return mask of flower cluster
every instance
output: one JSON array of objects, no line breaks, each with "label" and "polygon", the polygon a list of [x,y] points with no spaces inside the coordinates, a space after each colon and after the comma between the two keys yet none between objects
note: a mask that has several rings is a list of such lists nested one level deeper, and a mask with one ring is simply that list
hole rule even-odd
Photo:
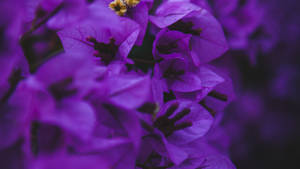
[{"label": "flower cluster", "polygon": [[[85,168],[96,169],[161,169],[165,168],[178,169],[235,169],[224,150],[219,150],[212,145],[218,131],[223,109],[234,97],[230,77],[209,63],[224,54],[228,48],[221,25],[207,9],[207,4],[198,4],[185,0],[171,0],[165,1],[151,0],[5,0],[0,3],[1,14],[3,11],[7,17],[0,20],[0,63],[1,67],[0,86],[0,156],[1,167],[16,169],[81,169]],[[224,138],[217,138],[221,143]]]}]

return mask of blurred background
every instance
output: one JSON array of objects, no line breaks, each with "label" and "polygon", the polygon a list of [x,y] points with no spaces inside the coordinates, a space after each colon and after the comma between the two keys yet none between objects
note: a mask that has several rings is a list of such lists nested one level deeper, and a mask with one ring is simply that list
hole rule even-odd
[{"label": "blurred background", "polygon": [[300,12],[299,1],[295,0],[226,0],[210,0],[209,3],[212,7],[212,10],[223,25],[229,41],[231,48],[225,55],[214,63],[220,66],[227,70],[233,78],[236,90],[236,99],[227,109],[222,124],[229,137],[231,144],[226,148],[230,148],[230,157],[239,169],[296,169],[300,168],[300,105],[300,75]]}]

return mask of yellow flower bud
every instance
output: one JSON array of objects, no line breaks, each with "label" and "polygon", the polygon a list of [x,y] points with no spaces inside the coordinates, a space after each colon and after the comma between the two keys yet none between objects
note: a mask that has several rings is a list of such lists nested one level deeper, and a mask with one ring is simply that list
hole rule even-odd
[{"label": "yellow flower bud", "polygon": [[114,11],[120,16],[123,16],[127,11],[127,7],[122,0],[115,0],[109,4],[109,8],[110,8]]},{"label": "yellow flower bud", "polygon": [[127,6],[131,7],[135,7],[136,5],[140,3],[140,0],[124,0],[124,2],[125,2]]}]

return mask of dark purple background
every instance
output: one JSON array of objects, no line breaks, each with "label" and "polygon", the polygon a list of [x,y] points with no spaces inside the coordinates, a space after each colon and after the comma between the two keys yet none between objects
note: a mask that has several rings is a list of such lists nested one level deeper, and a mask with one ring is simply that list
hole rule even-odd
[{"label": "dark purple background", "polygon": [[237,75],[234,80],[237,85],[237,91],[238,95],[237,99],[228,109],[223,123],[232,139],[232,144],[230,148],[231,157],[237,168],[244,169],[298,169],[300,165],[300,122],[300,105],[300,78],[299,74],[300,70],[300,38],[299,34],[300,30],[300,16],[299,1],[293,0],[276,0],[264,0],[260,1],[268,6],[268,15],[276,20],[278,27],[274,28],[278,30],[278,41],[272,51],[266,54],[257,54],[257,64],[253,65],[249,63],[246,55],[241,52],[229,52],[228,58],[232,59],[236,65],[232,72],[238,71]]}]

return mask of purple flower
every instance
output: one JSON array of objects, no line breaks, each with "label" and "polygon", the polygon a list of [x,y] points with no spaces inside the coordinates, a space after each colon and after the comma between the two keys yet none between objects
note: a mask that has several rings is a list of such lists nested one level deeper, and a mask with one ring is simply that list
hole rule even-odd
[{"label": "purple flower", "polygon": [[212,11],[210,6],[208,2],[206,1],[208,0],[187,0],[190,1],[192,3],[193,3],[201,7],[202,8],[203,8],[210,12]]},{"label": "purple flower", "polygon": [[140,149],[141,151],[139,155],[139,159],[137,161],[137,167],[144,168],[149,167],[156,168],[154,167],[160,168],[158,167],[167,168],[176,165],[178,165],[184,161],[188,156],[188,154],[186,153],[176,145],[170,144],[162,134],[158,132],[156,135],[147,135],[142,138],[142,144]]},{"label": "purple flower", "polygon": [[0,85],[0,96],[2,101],[7,100],[17,86],[18,83],[28,75],[28,67],[25,58],[20,49],[19,46],[15,46],[15,52],[9,51],[5,51],[2,53],[0,53],[0,64],[1,68]]},{"label": "purple flower", "polygon": [[55,155],[60,152],[64,150],[66,144],[67,132],[64,130],[59,126],[49,123],[36,120],[32,120],[34,121],[28,121],[28,126],[27,124],[23,139],[25,140],[23,148],[24,149],[24,153],[28,159],[37,160],[34,158],[36,158]]},{"label": "purple flower", "polygon": [[174,93],[178,98],[182,98],[196,101],[200,101],[201,100],[205,97],[211,92],[219,85],[220,85],[225,81],[224,78],[217,74],[213,71],[207,67],[204,67],[204,66],[200,68],[196,73],[201,81],[201,88],[198,90],[193,91],[191,92],[187,92],[175,91]]},{"label": "purple flower", "polygon": [[16,143],[17,140],[19,139],[23,132],[25,123],[27,117],[30,112],[30,103],[32,95],[27,89],[26,85],[20,83],[28,74],[28,67],[21,49],[18,43],[18,39],[20,35],[21,31],[21,16],[22,11],[11,12],[12,7],[19,9],[21,3],[17,6],[15,1],[0,1],[0,13],[8,16],[0,18],[0,88],[0,134],[1,138],[0,145],[0,149],[6,148]]},{"label": "purple flower", "polygon": [[127,12],[127,17],[130,18],[135,21],[140,25],[140,32],[136,42],[136,45],[142,45],[143,41],[146,31],[148,24],[148,22],[150,6],[152,4],[152,0],[142,0],[137,6],[133,8],[129,8]]},{"label": "purple flower", "polygon": [[[221,84],[224,80],[223,78],[204,66],[197,69],[196,67],[190,66],[182,59],[176,58],[178,59],[172,59],[164,60],[159,63],[155,66],[154,74],[154,78],[156,82],[159,87],[155,88],[161,90],[153,90],[153,92],[168,92],[172,91],[177,98],[188,99],[194,101],[199,101],[205,97],[209,93],[219,84]],[[160,95],[159,93],[157,94],[155,95]]]},{"label": "purple flower", "polygon": [[47,22],[47,24],[49,28],[58,30],[63,28],[71,24],[73,24],[82,19],[87,15],[87,5],[85,0],[27,0],[25,4],[25,8],[26,14],[24,19],[28,22],[32,22],[37,25],[41,23]]},{"label": "purple flower", "polygon": [[102,87],[98,89],[100,93],[104,89],[108,96],[110,101],[117,105],[131,109],[133,109],[138,107],[145,103],[150,97],[150,80],[149,76],[139,76],[136,74],[122,74],[120,75],[110,76],[102,82],[103,86]]},{"label": "purple flower", "polygon": [[[10,78],[14,80],[14,72],[18,72],[17,74],[24,76],[28,73],[27,69],[27,65],[21,48],[19,44],[19,39],[21,32],[22,17],[23,12],[21,7],[22,3],[17,0],[7,1],[9,0],[5,0],[0,2],[0,14],[7,17],[0,17],[0,70],[1,74],[0,79],[0,96],[1,98],[11,85]],[[14,11],[10,9],[16,9]]]},{"label": "purple flower", "polygon": [[[152,147],[152,151],[142,152],[141,157],[147,158],[153,150],[154,151],[164,158],[170,159],[171,164],[179,165],[183,161],[187,159],[187,155],[180,147],[191,142],[196,139],[201,138],[209,130],[211,125],[212,125],[213,119],[211,115],[201,105],[194,102],[183,100],[175,100],[165,104],[156,115],[155,113],[153,120],[149,119],[144,116],[142,121],[142,125],[146,132],[142,140],[142,149],[144,144],[146,147],[149,143]],[[149,164],[143,164],[146,165],[156,165],[148,161]],[[140,158],[141,162],[146,159]]]},{"label": "purple flower", "polygon": [[220,153],[215,149],[208,144],[199,140],[196,141],[183,147],[183,148],[188,154],[189,158],[188,158],[179,165],[174,167],[170,167],[173,169],[183,169],[181,168],[188,169],[200,168],[215,169],[220,169],[218,168],[227,169],[234,169],[236,168],[228,158],[227,156]]},{"label": "purple flower", "polygon": [[[40,68],[34,77],[28,80],[28,84],[32,89],[37,97],[35,108],[38,112],[37,116],[38,122],[36,141],[39,158],[32,161],[32,166],[42,167],[46,168],[50,166],[59,167],[60,160],[48,155],[55,153],[70,162],[65,164],[65,167],[73,167],[72,160],[78,159],[80,162],[79,166],[87,166],[92,165],[87,162],[95,157],[99,159],[100,165],[107,168],[133,168],[135,161],[140,140],[140,124],[134,111],[114,104],[111,102],[130,107],[137,105],[142,104],[137,97],[141,96],[141,91],[147,89],[150,91],[149,81],[147,84],[147,77],[127,76],[118,76],[114,74],[107,76],[107,80],[102,80],[103,84],[99,86],[102,90],[95,92],[95,89],[100,89],[95,84],[99,85],[98,82],[93,81],[96,76],[93,72],[100,73],[94,69],[96,68],[91,57],[89,62],[81,54],[69,56],[65,54],[58,56],[47,63]],[[140,103],[135,103],[131,105],[125,105],[123,99],[134,98]],[[30,131],[27,136],[27,141],[34,136],[34,132]],[[41,133],[54,134],[53,137],[46,137]],[[27,146],[29,148],[33,141],[28,141]],[[103,91],[108,88],[107,93],[103,93]],[[145,86],[138,90],[138,86]],[[95,167],[98,163],[95,161],[95,166],[90,167]],[[42,88],[46,85],[46,90]],[[35,151],[30,149],[28,152]],[[112,84],[116,85],[114,89]],[[81,159],[84,159],[81,165]],[[103,160],[104,164],[100,163]]]},{"label": "purple flower", "polygon": [[70,56],[66,54],[59,55],[42,65],[35,75],[26,80],[26,82],[34,96],[34,102],[33,104],[36,115],[35,115],[39,120],[57,125],[76,135],[82,139],[87,139],[91,134],[95,119],[93,110],[83,99],[84,97],[90,90],[95,83],[95,74],[93,73],[95,65],[92,59],[89,60],[79,53]]},{"label": "purple flower", "polygon": [[[129,169],[134,167],[137,153],[140,142],[140,125],[137,117],[134,111],[124,108],[117,106],[106,101],[99,103],[99,96],[95,95],[92,99],[89,100],[93,107],[96,113],[97,119],[96,125],[93,131],[92,138],[88,141],[76,143],[73,145],[75,154],[93,154],[98,155],[103,158],[108,162],[108,166],[118,168],[127,168]],[[100,96],[100,100],[104,97]]]},{"label": "purple flower", "polygon": [[91,169],[99,169],[97,168],[109,169],[109,166],[108,166],[106,161],[100,157],[95,155],[83,156],[78,155],[78,156],[73,155],[69,155],[61,153],[60,153],[50,158],[48,157],[42,157],[38,159],[31,164],[31,168],[34,169],[84,169],[87,167]]},{"label": "purple flower", "polygon": [[198,66],[201,64],[206,63],[220,56],[228,49],[224,34],[220,25],[216,19],[206,10],[190,3],[186,2],[179,1],[177,2],[167,2],[161,5],[156,11],[155,15],[150,17],[150,21],[160,28],[167,28],[171,30],[175,30],[183,32],[183,33],[192,35],[190,42],[191,53],[191,57],[194,63]]},{"label": "purple flower", "polygon": [[[95,17],[91,16],[91,17],[81,22],[76,25],[66,28],[58,32],[63,44],[64,48],[66,52],[71,54],[78,51],[83,52],[88,57],[94,56],[100,59],[103,64],[107,65],[112,62],[117,60],[125,62],[128,62],[127,58],[126,58],[136,40],[140,30],[138,25],[134,22],[128,19],[124,18],[119,18],[108,9],[100,9],[103,14]],[[111,13],[110,15],[105,14],[106,12]]]},{"label": "purple flower", "polygon": [[212,116],[200,105],[195,102],[188,101],[182,100],[177,100],[166,103],[162,108],[156,116],[158,116],[154,122],[154,126],[162,131],[167,138],[168,141],[176,145],[182,145],[192,141],[205,135],[210,128],[212,124],[213,120]]},{"label": "purple flower", "polygon": [[119,0],[113,1],[109,0],[101,1],[103,0],[98,0],[94,2],[93,3],[90,8],[91,8],[93,13],[98,13],[100,12],[96,9],[100,6],[107,8],[110,7],[116,14],[114,15],[118,15],[122,17],[128,18],[136,22],[140,27],[140,31],[137,38],[135,44],[141,46],[146,32],[146,31],[148,24],[148,14],[153,2],[153,0],[133,0],[135,1],[129,0]]},{"label": "purple flower", "polygon": [[171,91],[186,92],[190,92],[194,91],[199,90],[202,88],[201,84],[201,80],[197,75],[192,72],[189,71],[187,63],[183,59],[179,58],[175,58],[177,59],[172,59],[164,60],[159,63],[155,65],[154,72],[154,78],[155,78],[159,79],[161,84],[157,84],[162,86],[164,87],[164,91],[173,90]]},{"label": "purple flower", "polygon": [[153,50],[152,52],[154,57],[158,59],[158,60],[163,58],[167,59],[180,58],[188,57],[190,53],[189,52],[189,44],[191,37],[191,35],[186,34],[176,31],[171,31],[167,29],[162,29],[156,36],[156,38],[153,44]]},{"label": "purple flower", "polygon": [[213,90],[209,90],[205,98],[204,96],[203,98],[200,102],[211,114],[215,115],[217,113],[221,113],[216,115],[220,117],[224,116],[223,115],[223,111],[227,105],[233,101],[236,97],[231,78],[226,74],[225,73],[221,73],[220,70],[212,69],[216,72],[225,80],[223,82],[216,85]]},{"label": "purple flower", "polygon": [[2,149],[12,145],[21,137],[24,132],[26,128],[27,123],[27,119],[30,117],[31,109],[32,93],[29,91],[27,86],[23,83],[20,83],[16,88],[14,92],[5,101],[1,100],[0,105],[0,135],[2,139],[1,138],[0,145],[0,149]]}]

